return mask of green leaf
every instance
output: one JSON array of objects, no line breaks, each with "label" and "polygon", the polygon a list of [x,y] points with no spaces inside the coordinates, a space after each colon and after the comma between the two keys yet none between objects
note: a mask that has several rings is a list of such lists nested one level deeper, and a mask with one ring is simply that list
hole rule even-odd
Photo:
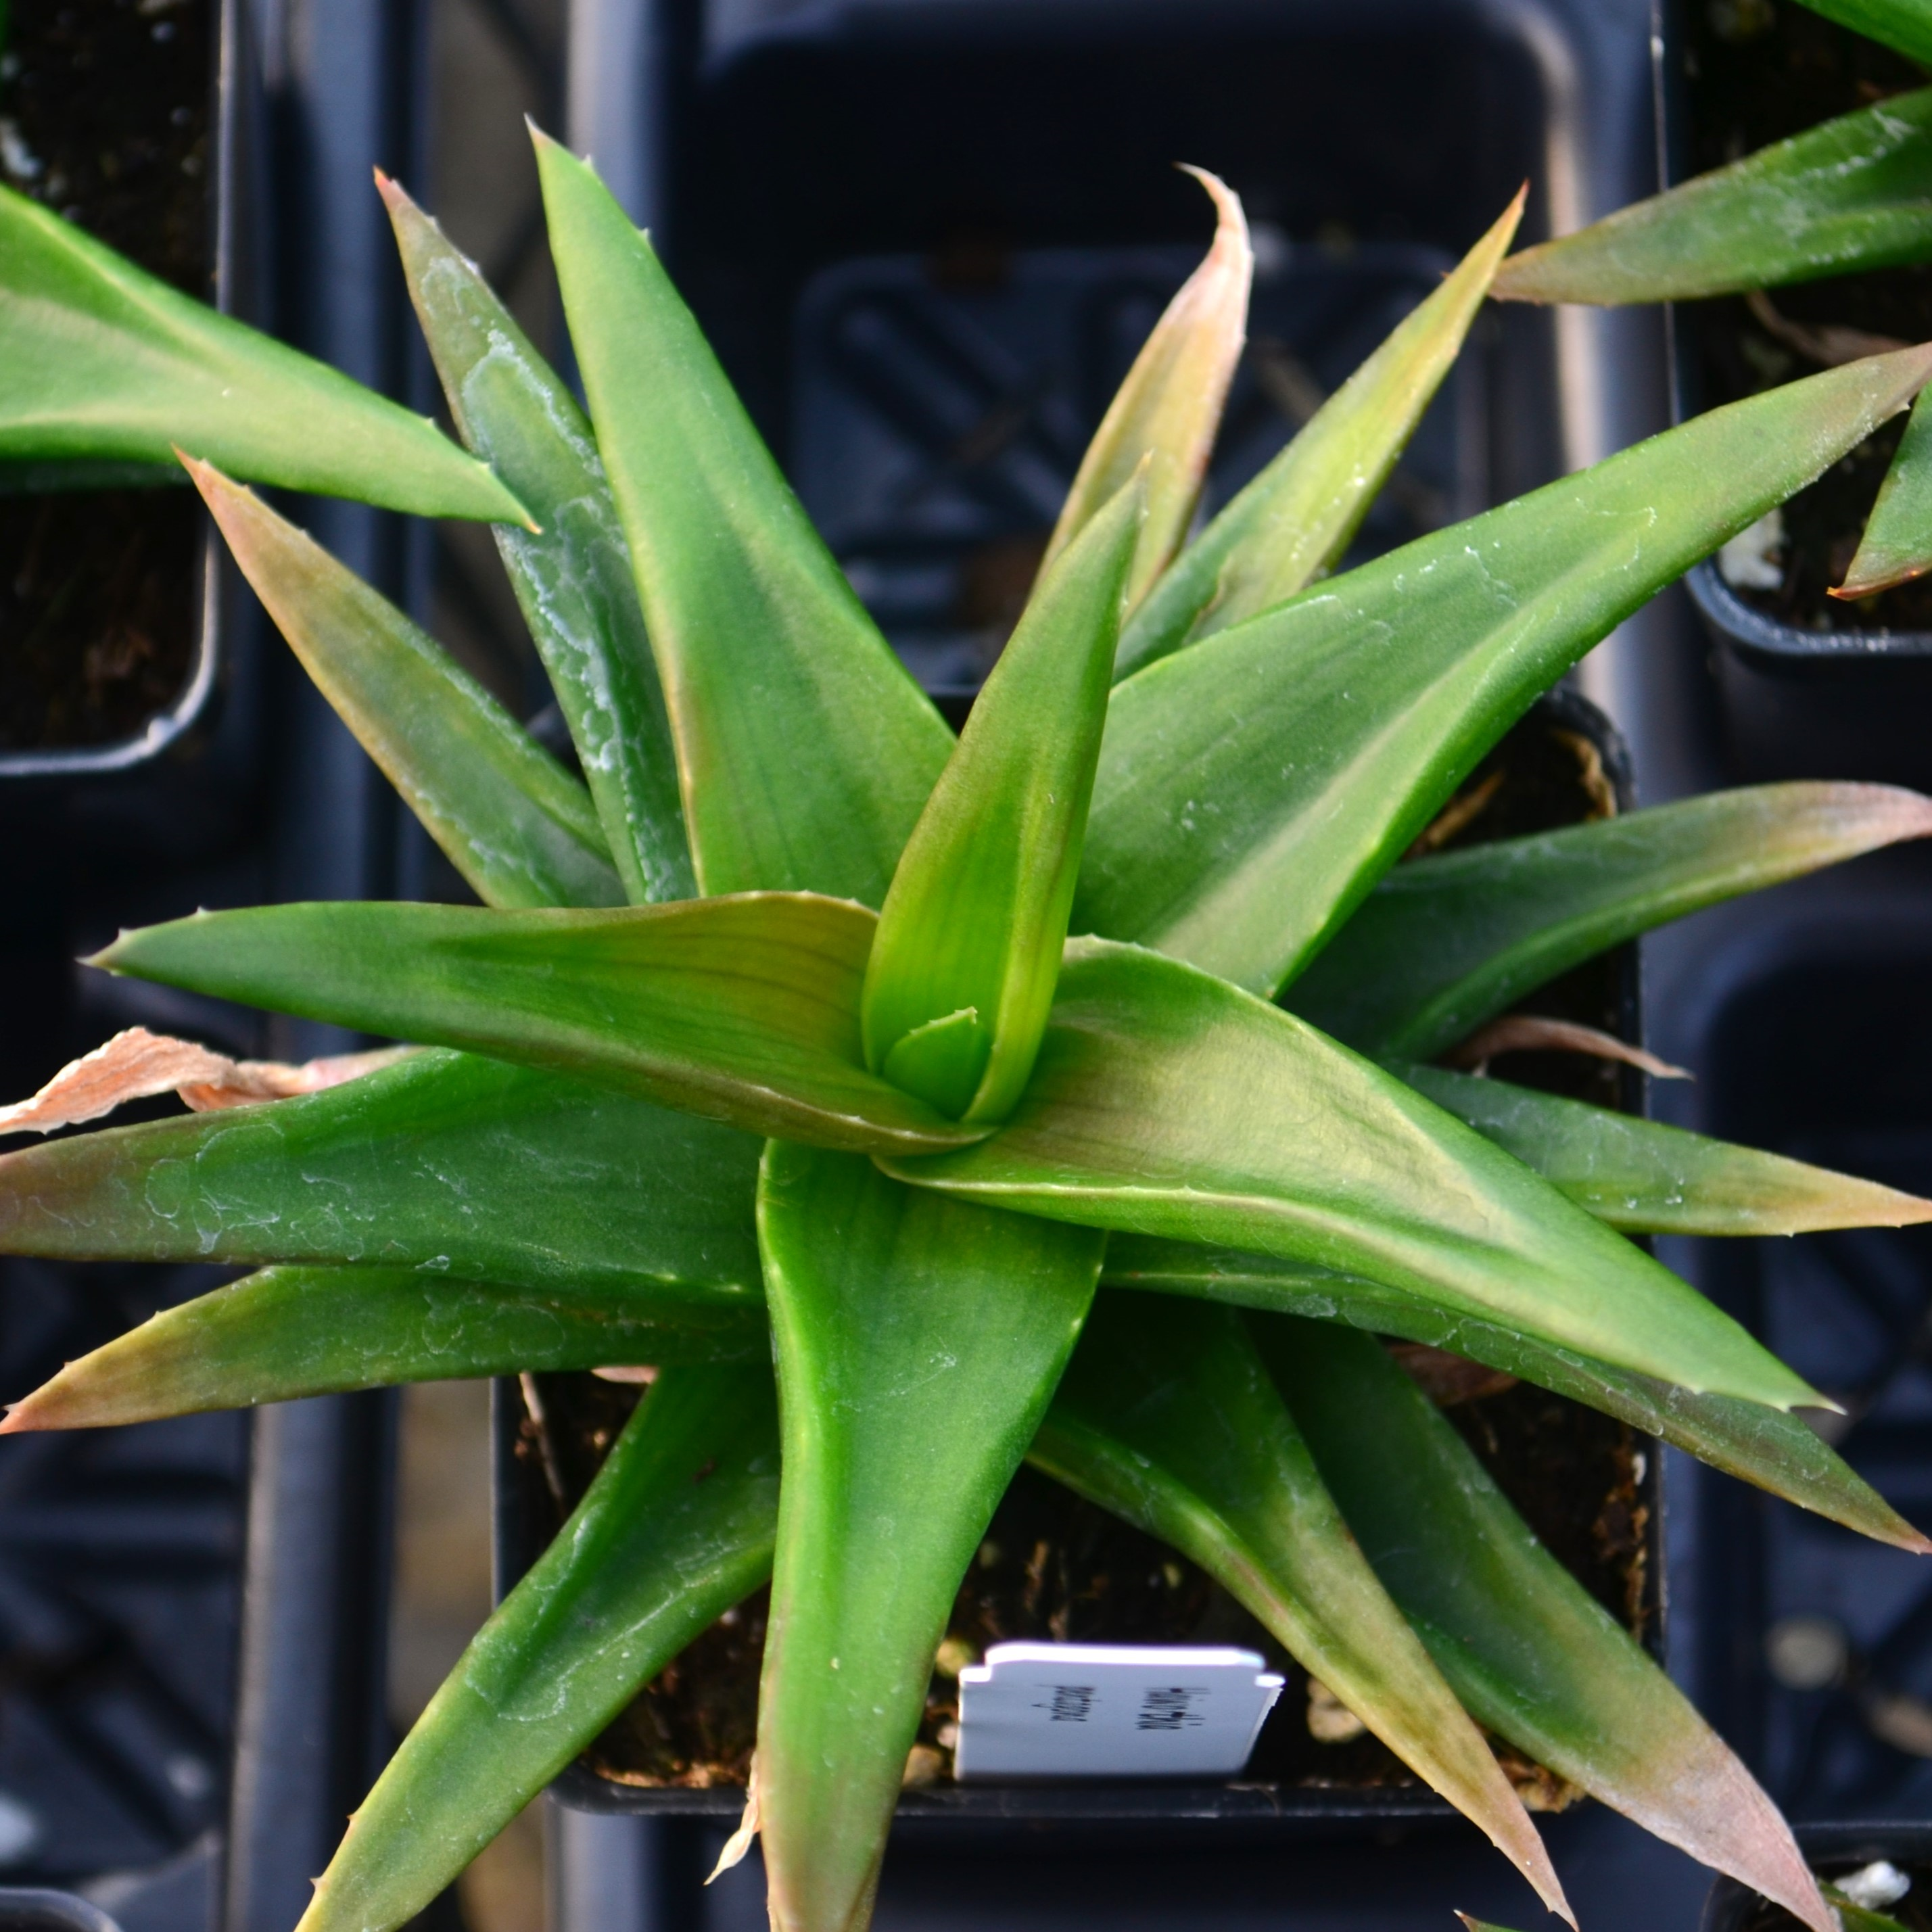
[{"label": "green leaf", "polygon": [[1784,1407],[1822,1399],[1701,1296],[1500,1150],[1394,1078],[1280,1010],[1174,961],[1102,940],[1070,944],[1052,1020],[1028,1094],[1005,1128],[976,1147],[932,1158],[886,1160],[886,1171],[964,1199],[1119,1230],[1249,1248],[1382,1281],[1460,1313],[1519,1328],[1526,1336],[1696,1388]]},{"label": "green leaf", "polygon": [[[1058,562],[1048,567],[986,685],[906,848],[885,902],[866,974],[862,1012],[868,1064],[944,1112],[976,1123],[1004,1118],[1023,1088],[1046,1022],[1066,932],[1107,701],[1123,592],[1142,515],[1142,490],[1133,484],[1091,520]],[[909,1035],[937,1024],[946,1030],[924,1036],[913,1055],[898,1052]]]},{"label": "green leaf", "polygon": [[773,1932],[855,1932],[866,1923],[890,1818],[958,1585],[1053,1393],[1090,1304],[1104,1242],[1099,1234],[979,1208],[898,1185],[861,1159],[771,1143],[760,1173],[759,1224],[779,1384],[784,1473],[760,1709],[757,1777]]},{"label": "green leaf", "polygon": [[1886,476],[1844,582],[1831,592],[1833,596],[1849,600],[1870,596],[1911,580],[1932,568],[1932,415],[1922,392]]},{"label": "green leaf", "polygon": [[1462,1702],[1477,1718],[1543,1764],[1670,1843],[1784,1904],[1820,1932],[1834,1930],[1788,1827],[1757,1783],[1648,1654],[1538,1541],[1454,1428],[1374,1340],[1330,1324],[1274,1318],[1256,1322],[1255,1336],[1349,1528]]},{"label": "green leaf", "polygon": [[1820,1888],[1832,1906],[1842,1932],[1907,1932],[1901,1922],[1887,1914],[1860,1906],[1837,1887],[1827,1884]]},{"label": "green leaf", "polygon": [[1932,22],[1922,0],[1803,0],[1810,10],[1890,46],[1923,64],[1932,64]]},{"label": "green leaf", "polygon": [[401,1924],[423,1909],[646,1683],[719,1616],[758,1586],[770,1562],[779,1472],[770,1370],[670,1369],[660,1376],[612,1449],[587,1493],[554,1541],[479,1632],[358,1810],[302,1921],[298,1932],[368,1932]]},{"label": "green leaf", "polygon": [[1805,874],[1891,843],[1932,834],[1932,800],[1889,786],[1802,782],[1724,791],[1618,817],[1416,860],[1391,870],[1293,988],[1293,1008],[1316,1024],[1376,1057],[1424,1060],[1444,1051],[1530,991],[1598,952],[1697,909]]},{"label": "green leaf", "polygon": [[1290,597],[1334,566],[1346,549],[1455,358],[1520,218],[1526,189],[1434,293],[1403,321],[1270,464],[1221,512],[1153,586],[1124,630],[1115,664],[1121,679],[1190,642],[1248,619]]},{"label": "green leaf", "polygon": [[10,1408],[0,1432],[108,1426],[410,1382],[623,1365],[723,1361],[763,1364],[770,1357],[766,1321],[756,1303],[702,1312],[698,1325],[686,1327],[692,1298],[598,1280],[580,1288],[508,1288],[406,1268],[273,1267],[166,1310],[73,1363]]},{"label": "green leaf", "polygon": [[629,554],[589,424],[568,390],[537,352],[475,268],[397,184],[379,173],[377,181],[394,227],[410,290],[460,434],[537,516],[540,532],[500,525],[494,533],[508,574],[558,700],[629,899],[639,903],[695,897],[668,712],[632,576]]},{"label": "green leaf", "polygon": [[1288,604],[1156,663],[1116,687],[1102,753],[1072,929],[1149,944],[1256,991],[1275,992],[1324,944],[1533,698],[1655,590],[1813,478],[1909,401],[1932,368],[1932,347],[1851,364],[1710,413],[1557,483],[1313,587]]},{"label": "green leaf", "polygon": [[593,1297],[675,1293],[691,1320],[733,1333],[763,1292],[752,1217],[758,1143],[714,1124],[556,1076],[470,1055],[430,1051],[319,1094],[94,1132],[0,1155],[0,1252],[70,1258],[340,1264],[410,1268],[425,1275]]},{"label": "green leaf", "polygon": [[0,188],[0,461],[136,461],[172,468],[177,446],[248,480],[353,499],[425,515],[527,522],[526,512],[488,468],[450,442],[430,424],[322,364],[180,293],[22,194]]},{"label": "green leaf", "polygon": [[592,1080],[731,1125],[836,1147],[932,1149],[974,1137],[866,1070],[860,1048],[859,999],[876,918],[861,906],[809,895],[770,893],[612,910],[500,912],[432,905],[326,902],[205,914],[124,934],[89,963],[132,975],[376,1034],[468,1049]]},{"label": "green leaf", "polygon": [[1145,1237],[1114,1235],[1110,1242],[1104,1275],[1109,1285],[1218,1300],[1258,1310],[1338,1322],[1444,1348],[1573,1398],[1666,1441],[1724,1471],[1864,1534],[1917,1553],[1932,1553],[1932,1540],[1921,1535],[1832,1451],[1801,1418],[1754,1402],[1693,1391],[1544,1342],[1492,1321],[1458,1314],[1407,1292],[1304,1263]]},{"label": "green leaf", "polygon": [[1932,88],[1892,98],[1802,133],[1618,212],[1582,230],[1526,250],[1502,264],[1491,292],[1499,299],[1611,304],[1708,296],[1925,260],[1932,250]]},{"label": "green leaf", "polygon": [[1599,1219],[1626,1233],[1765,1235],[1861,1226],[1904,1226],[1932,1220],[1932,1201],[1796,1160],[1492,1079],[1411,1064],[1391,1064],[1392,1072],[1533,1168]]},{"label": "green leaf", "polygon": [[301,531],[209,465],[190,459],[186,464],[247,578],[316,683],[458,868],[486,904],[509,908],[622,904],[624,893],[589,795],[434,639]]},{"label": "green leaf", "polygon": [[1253,257],[1240,199],[1216,177],[1198,168],[1186,167],[1215,202],[1217,227],[1209,252],[1161,316],[1113,399],[1082,460],[1048,543],[1042,574],[1072,547],[1076,538],[1138,476],[1144,478],[1146,508],[1126,586],[1130,608],[1145,595],[1184,539],[1204,478],[1228,392],[1244,346]]},{"label": "green leaf", "polygon": [[886,1053],[880,1070],[886,1081],[904,1091],[922,1096],[949,1119],[964,1115],[980,1085],[992,1052],[993,1034],[974,1007],[967,1007],[922,1024],[901,1036]]},{"label": "green leaf", "polygon": [[1551,1911],[1571,1916],[1541,1840],[1486,1742],[1365,1560],[1238,1314],[1150,1296],[1104,1296],[1096,1306],[1030,1455],[1036,1466],[1201,1564],[1404,1761],[1480,1826],[1532,1884]]},{"label": "green leaf", "polygon": [[880,904],[903,846],[952,750],[952,734],[881,638],[784,480],[650,247],[586,165],[539,135],[536,152],[563,302],[603,460],[621,516],[670,712],[696,878],[706,895],[754,890],[809,890]]}]

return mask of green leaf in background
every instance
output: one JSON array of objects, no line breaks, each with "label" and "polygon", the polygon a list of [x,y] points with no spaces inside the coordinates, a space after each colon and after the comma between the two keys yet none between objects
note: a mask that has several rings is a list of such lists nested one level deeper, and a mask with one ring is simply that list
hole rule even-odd
[{"label": "green leaf in background", "polygon": [[1153,664],[1115,688],[1102,752],[1072,928],[1152,945],[1257,992],[1275,992],[1323,945],[1535,695],[1658,589],[1815,476],[1910,401],[1932,369],[1931,347],[1855,363],[1713,412],[1548,487],[1315,586],[1288,604]]},{"label": "green leaf in background", "polygon": [[[1126,577],[1142,516],[1143,490],[1134,482],[1093,519],[1043,578],[975,704],[963,734],[911,836],[886,896],[865,979],[863,1029],[868,1064],[951,1118],[996,1121],[1011,1108],[1029,1074],[1052,1002],[1072,902],[1107,700]],[[917,1069],[895,1051],[915,1030],[949,1021],[946,1060],[937,1062],[928,1047]]]},{"label": "green leaf in background", "polygon": [[1108,1285],[1175,1294],[1193,1294],[1262,1310],[1337,1322],[1440,1348],[1564,1394],[1671,1442],[1717,1468],[1862,1534],[1916,1553],[1932,1553],[1932,1540],[1922,1536],[1839,1457],[1800,1417],[1750,1402],[1694,1391],[1620,1369],[1520,1334],[1497,1322],[1454,1313],[1408,1292],[1305,1264],[1162,1239],[1117,1234],[1111,1239],[1103,1274]]},{"label": "green leaf in background", "polygon": [[1890,46],[1923,64],[1932,64],[1932,18],[1922,0],[1804,0],[1804,3],[1813,11]]},{"label": "green leaf in background", "polygon": [[832,1932],[865,1923],[904,1766],[922,1714],[932,1664],[961,1580],[1052,1396],[1089,1306],[1105,1240],[1097,1233],[986,1210],[898,1185],[862,1159],[771,1143],[760,1173],[759,1223],[779,1383],[784,1473],[760,1708],[757,1777],[773,1932]]},{"label": "green leaf in background", "polygon": [[424,515],[527,522],[527,512],[486,466],[448,441],[434,426],[344,376],[174,290],[22,194],[0,188],[0,456],[4,463],[139,462],[172,468],[177,446],[248,480],[350,498]]},{"label": "green leaf in background", "polygon": [[1173,298],[1143,345],[1087,449],[1052,535],[1042,567],[1042,575],[1137,476],[1144,476],[1147,506],[1126,587],[1130,608],[1141,599],[1183,542],[1201,491],[1229,387],[1244,346],[1253,263],[1248,230],[1238,197],[1215,176],[1199,168],[1186,167],[1215,202],[1217,229],[1208,254]]},{"label": "green leaf in background", "polygon": [[1488,1746],[1363,1557],[1238,1313],[1156,1297],[1106,1295],[1097,1304],[1030,1456],[1038,1468],[1198,1562],[1419,1775],[1478,1824],[1531,1882],[1551,1911],[1572,1917],[1541,1840]]},{"label": "green leaf in background", "polygon": [[1408,316],[1275,458],[1222,511],[1154,585],[1123,631],[1114,672],[1121,679],[1190,642],[1248,619],[1290,597],[1333,566],[1346,549],[1456,358],[1520,220],[1526,188],[1438,289]]},{"label": "green leaf in background", "polygon": [[454,1279],[606,1298],[624,1294],[670,1298],[680,1317],[732,1332],[763,1294],[753,1216],[758,1143],[725,1127],[559,1076],[466,1054],[429,1050],[319,1094],[69,1137],[0,1156],[0,1242],[8,1252],[56,1258],[262,1264],[305,1262],[405,1268]]},{"label": "green leaf in background", "polygon": [[1276,1317],[1256,1319],[1254,1335],[1349,1528],[1460,1698],[1474,1717],[1545,1766],[1666,1841],[1785,1905],[1818,1932],[1835,1930],[1787,1826],[1758,1784],[1649,1655],[1539,1542],[1450,1423],[1373,1339],[1333,1324]]},{"label": "green leaf in background", "polygon": [[1502,264],[1491,290],[1497,298],[1606,305],[1715,296],[1932,259],[1932,89],[1891,98],[1765,148],[1738,161],[1618,211],[1581,231],[1528,249]]},{"label": "green leaf in background", "polygon": [[888,1172],[964,1199],[1119,1230],[1252,1249],[1387,1282],[1462,1315],[1504,1323],[1535,1339],[1670,1381],[1784,1408],[1821,1399],[1702,1297],[1499,1149],[1388,1074],[1277,1008],[1174,960],[1100,940],[1070,944],[1050,1025],[1028,1092],[1006,1126],[980,1145],[937,1157],[887,1160]]},{"label": "green leaf in background", "polygon": [[588,794],[436,640],[302,532],[208,465],[189,458],[186,465],[244,574],[315,682],[466,880],[488,904],[508,908],[622,904],[625,894]]},{"label": "green leaf in background", "polygon": [[650,247],[587,166],[540,135],[536,142],[553,254],[600,451],[621,517],[671,716],[695,874],[704,893],[804,889],[880,904],[900,852],[952,750],[952,734],[890,650],[797,502]]},{"label": "green leaf in background", "polygon": [[1571,1199],[1622,1232],[1713,1235],[1770,1235],[1852,1227],[1909,1226],[1932,1219],[1932,1202],[1820,1167],[1499,1081],[1431,1067],[1394,1064],[1391,1072],[1545,1177]]},{"label": "green leaf in background", "polygon": [[1932,568],[1932,412],[1922,394],[1886,476],[1844,582],[1831,591],[1833,596],[1849,600],[1875,594],[1911,580]]},{"label": "green leaf in background", "polygon": [[1820,1887],[1824,1897],[1831,1906],[1842,1932],[1907,1932],[1902,1922],[1889,1915],[1858,1906],[1837,1887],[1827,1884]]},{"label": "green leaf in background", "polygon": [[723,1361],[763,1364],[770,1357],[767,1324],[757,1303],[701,1312],[698,1325],[682,1325],[683,1300],[599,1281],[581,1288],[506,1288],[408,1268],[274,1267],[173,1307],[72,1363],[9,1410],[0,1431],[97,1427],[410,1382],[614,1366]]},{"label": "green leaf in background", "polygon": [[670,1368],[658,1376],[563,1529],[478,1634],[361,1806],[302,1921],[298,1932],[370,1932],[401,1924],[423,1909],[646,1684],[718,1616],[760,1586],[770,1562],[780,1466],[770,1372],[756,1369]]},{"label": "green leaf in background", "polygon": [[376,1034],[468,1049],[595,1081],[730,1125],[826,1145],[915,1150],[956,1144],[975,1136],[865,1070],[860,1046],[859,1000],[876,916],[860,905],[806,894],[755,894],[605,911],[500,912],[421,904],[326,902],[206,914],[124,934],[91,963],[114,970]]},{"label": "green leaf in background", "polygon": [[1360,1050],[1378,1057],[1424,1060],[1444,1051],[1530,991],[1598,952],[1687,914],[1897,842],[1932,835],[1932,799],[1885,785],[1798,782],[1719,792],[1618,817],[1418,859],[1390,871],[1292,989],[1293,1010]]},{"label": "green leaf in background", "polygon": [[532,511],[541,530],[500,525],[494,533],[508,574],[554,690],[629,899],[639,903],[692,898],[697,894],[685,832],[669,720],[632,572],[629,554],[589,424],[567,388],[537,352],[476,268],[395,183],[379,173],[376,181],[392,220],[411,295],[460,435]]}]

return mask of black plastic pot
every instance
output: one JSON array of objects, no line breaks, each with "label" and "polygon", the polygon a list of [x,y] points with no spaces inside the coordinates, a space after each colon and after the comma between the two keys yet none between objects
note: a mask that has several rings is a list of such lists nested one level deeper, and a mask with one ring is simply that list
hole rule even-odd
[{"label": "black plastic pot", "polygon": [[[1745,778],[1826,777],[1879,780],[1923,786],[1932,782],[1932,748],[1923,724],[1932,711],[1932,632],[1857,628],[1848,610],[1843,626],[1814,630],[1796,625],[1754,606],[1732,586],[1714,557],[1694,566],[1684,582],[1715,648],[1714,664],[1729,764]],[[1669,185],[1690,174],[1693,138],[1678,0],[1660,0],[1655,58],[1664,183]],[[1695,320],[1691,311],[1678,304],[1670,320],[1674,419],[1683,421],[1705,406]]]},{"label": "black plastic pot", "polygon": [[[1256,321],[1328,387],[1369,344],[1378,303],[1411,298],[1531,179],[1527,237],[1580,225],[1654,183],[1648,0],[1528,0],[1501,7],[1438,0],[1156,0],[1105,10],[1054,0],[911,5],[898,0],[662,0],[654,6],[584,4],[573,10],[569,134],[660,244],[751,408],[880,622],[943,706],[958,717],[1000,636],[999,580],[1025,568],[1136,336],[1197,256],[1208,224],[1199,190],[1172,172],[1178,158],[1214,168],[1242,193],[1258,236]],[[1057,1847],[1037,1882],[1058,1892],[1037,1923],[1091,1922],[1107,1908],[1067,1892],[1129,1870],[1137,1850],[1217,1861],[1205,1894],[1172,1880],[1114,1893],[1116,1912],[1168,1894],[1184,1919],[1232,1887],[1243,1845],[1344,1846],[1353,1834],[1424,1833],[1441,1874],[1456,1870],[1460,1830],[1428,1794],[1268,1792],[1240,1788],[1070,1787],[1024,1793],[956,1788],[908,1799],[890,1870],[880,1923],[895,1923],[892,1870],[928,1875],[919,1923],[974,1895],[982,1915],[1021,1923],[1010,1889],[988,1894],[975,1846]],[[1412,534],[1418,502],[1431,522],[1472,513],[1650,432],[1664,411],[1661,346],[1647,320],[1508,308],[1486,316],[1408,460],[1412,482],[1366,538],[1376,548]],[[561,1929],[752,1924],[760,1913],[752,1872],[696,1890],[739,1794],[638,1792],[572,1770],[554,1787],[554,1918]],[[513,1385],[499,1397],[499,1583],[520,1574],[542,1534],[510,1455],[521,1408]],[[1210,482],[1211,508],[1290,433],[1252,358],[1234,398],[1234,458]],[[1664,1876],[1638,1834],[1626,1832],[1624,1869],[1651,1898],[1702,1882]],[[1488,1895],[1481,1878],[1454,1881],[1466,1904]]]},{"label": "black plastic pot", "polygon": [[98,1906],[73,1894],[48,1890],[0,1888],[0,1932],[120,1932],[114,1920]]},{"label": "black plastic pot", "polygon": [[[206,294],[221,311],[259,322],[266,310],[261,184],[267,160],[259,74],[249,9],[244,0],[212,0],[214,14],[210,96],[207,210],[210,277]],[[193,635],[182,679],[174,694],[130,734],[110,742],[0,749],[0,785],[65,782],[136,772],[208,728],[226,676],[233,633],[253,620],[238,598],[232,568],[206,517],[182,506],[182,534],[167,541],[193,544],[194,584]],[[11,496],[4,500],[22,511],[34,498]],[[162,485],[170,499],[185,486]]]},{"label": "black plastic pot", "polygon": [[[1072,1853],[1102,1844],[1124,1846],[1152,1828],[1166,1844],[1314,1844],[1366,1832],[1458,1831],[1454,1810],[1420,1784],[1360,1785],[1271,1780],[1252,1768],[1232,1779],[1179,1784],[1126,1781],[1006,1786],[942,1783],[906,1793],[899,1804],[895,1840],[944,1850],[1054,1842]],[[579,1761],[554,1781],[552,1794],[570,1814],[657,1820],[652,1883],[664,1916],[643,1924],[685,1924],[707,1863],[704,1848],[738,1816],[744,1796],[740,1789],[646,1788],[614,1780]],[[517,1383],[499,1382],[494,1404],[496,1591],[500,1599],[532,1564],[556,1526],[556,1514],[539,1460],[528,1452],[525,1402]],[[1602,715],[1574,694],[1561,692],[1544,700],[1520,730],[1538,738],[1553,730],[1585,737],[1595,748],[1622,806],[1630,802],[1628,759]],[[1643,1561],[1646,1640],[1660,1655],[1664,1630],[1662,1460],[1653,1444],[1646,1454],[1639,1490],[1648,1522]],[[1591,1010],[1634,1040],[1641,1035],[1636,951],[1626,947],[1589,998],[1607,1003]],[[1303,1724],[1300,1690],[1286,1695],[1270,1725]],[[1619,1069],[1624,1105],[1642,1109],[1642,1077]],[[1082,1634],[1105,1642],[1109,1634],[1099,1628]],[[734,1898],[748,1892],[748,1878],[734,1887]]]}]

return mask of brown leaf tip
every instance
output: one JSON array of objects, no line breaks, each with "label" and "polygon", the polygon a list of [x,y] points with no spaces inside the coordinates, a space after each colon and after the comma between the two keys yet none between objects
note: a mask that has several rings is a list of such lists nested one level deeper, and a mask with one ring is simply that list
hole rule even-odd
[{"label": "brown leaf tip", "polygon": [[1872,569],[1862,574],[1856,558],[1843,584],[1828,588],[1828,594],[1834,598],[1847,602],[1856,601],[1889,590],[1916,580],[1932,568],[1932,560]]}]

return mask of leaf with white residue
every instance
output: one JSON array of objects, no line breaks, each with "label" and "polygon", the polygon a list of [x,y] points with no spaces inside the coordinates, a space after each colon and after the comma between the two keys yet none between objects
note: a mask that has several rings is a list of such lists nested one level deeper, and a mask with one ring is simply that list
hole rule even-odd
[{"label": "leaf with white residue", "polygon": [[452,656],[394,605],[254,494],[191,458],[186,464],[245,576],[316,683],[456,867],[487,904],[519,908],[622,904],[623,890],[587,793]]},{"label": "leaf with white residue", "polygon": [[500,525],[494,532],[505,566],[568,724],[617,868],[634,904],[689,898],[695,893],[668,718],[632,572],[630,556],[590,425],[567,388],[538,355],[476,268],[395,184],[379,173],[377,180],[394,226],[412,296],[461,434],[536,513],[540,531]]},{"label": "leaf with white residue", "polygon": [[1932,88],[1891,98],[1810,129],[1611,214],[1588,227],[1526,250],[1502,264],[1492,287],[1498,299],[1608,304],[1678,300],[1776,286],[1932,259]]},{"label": "leaf with white residue", "polygon": [[416,1268],[280,1267],[269,1268],[157,1314],[144,1324],[73,1362],[10,1409],[0,1432],[105,1426],[406,1383],[642,1364],[764,1363],[770,1352],[764,1310],[748,1298],[737,1310],[706,1309],[701,1298],[672,1290],[596,1281],[544,1290],[506,1288]]}]

